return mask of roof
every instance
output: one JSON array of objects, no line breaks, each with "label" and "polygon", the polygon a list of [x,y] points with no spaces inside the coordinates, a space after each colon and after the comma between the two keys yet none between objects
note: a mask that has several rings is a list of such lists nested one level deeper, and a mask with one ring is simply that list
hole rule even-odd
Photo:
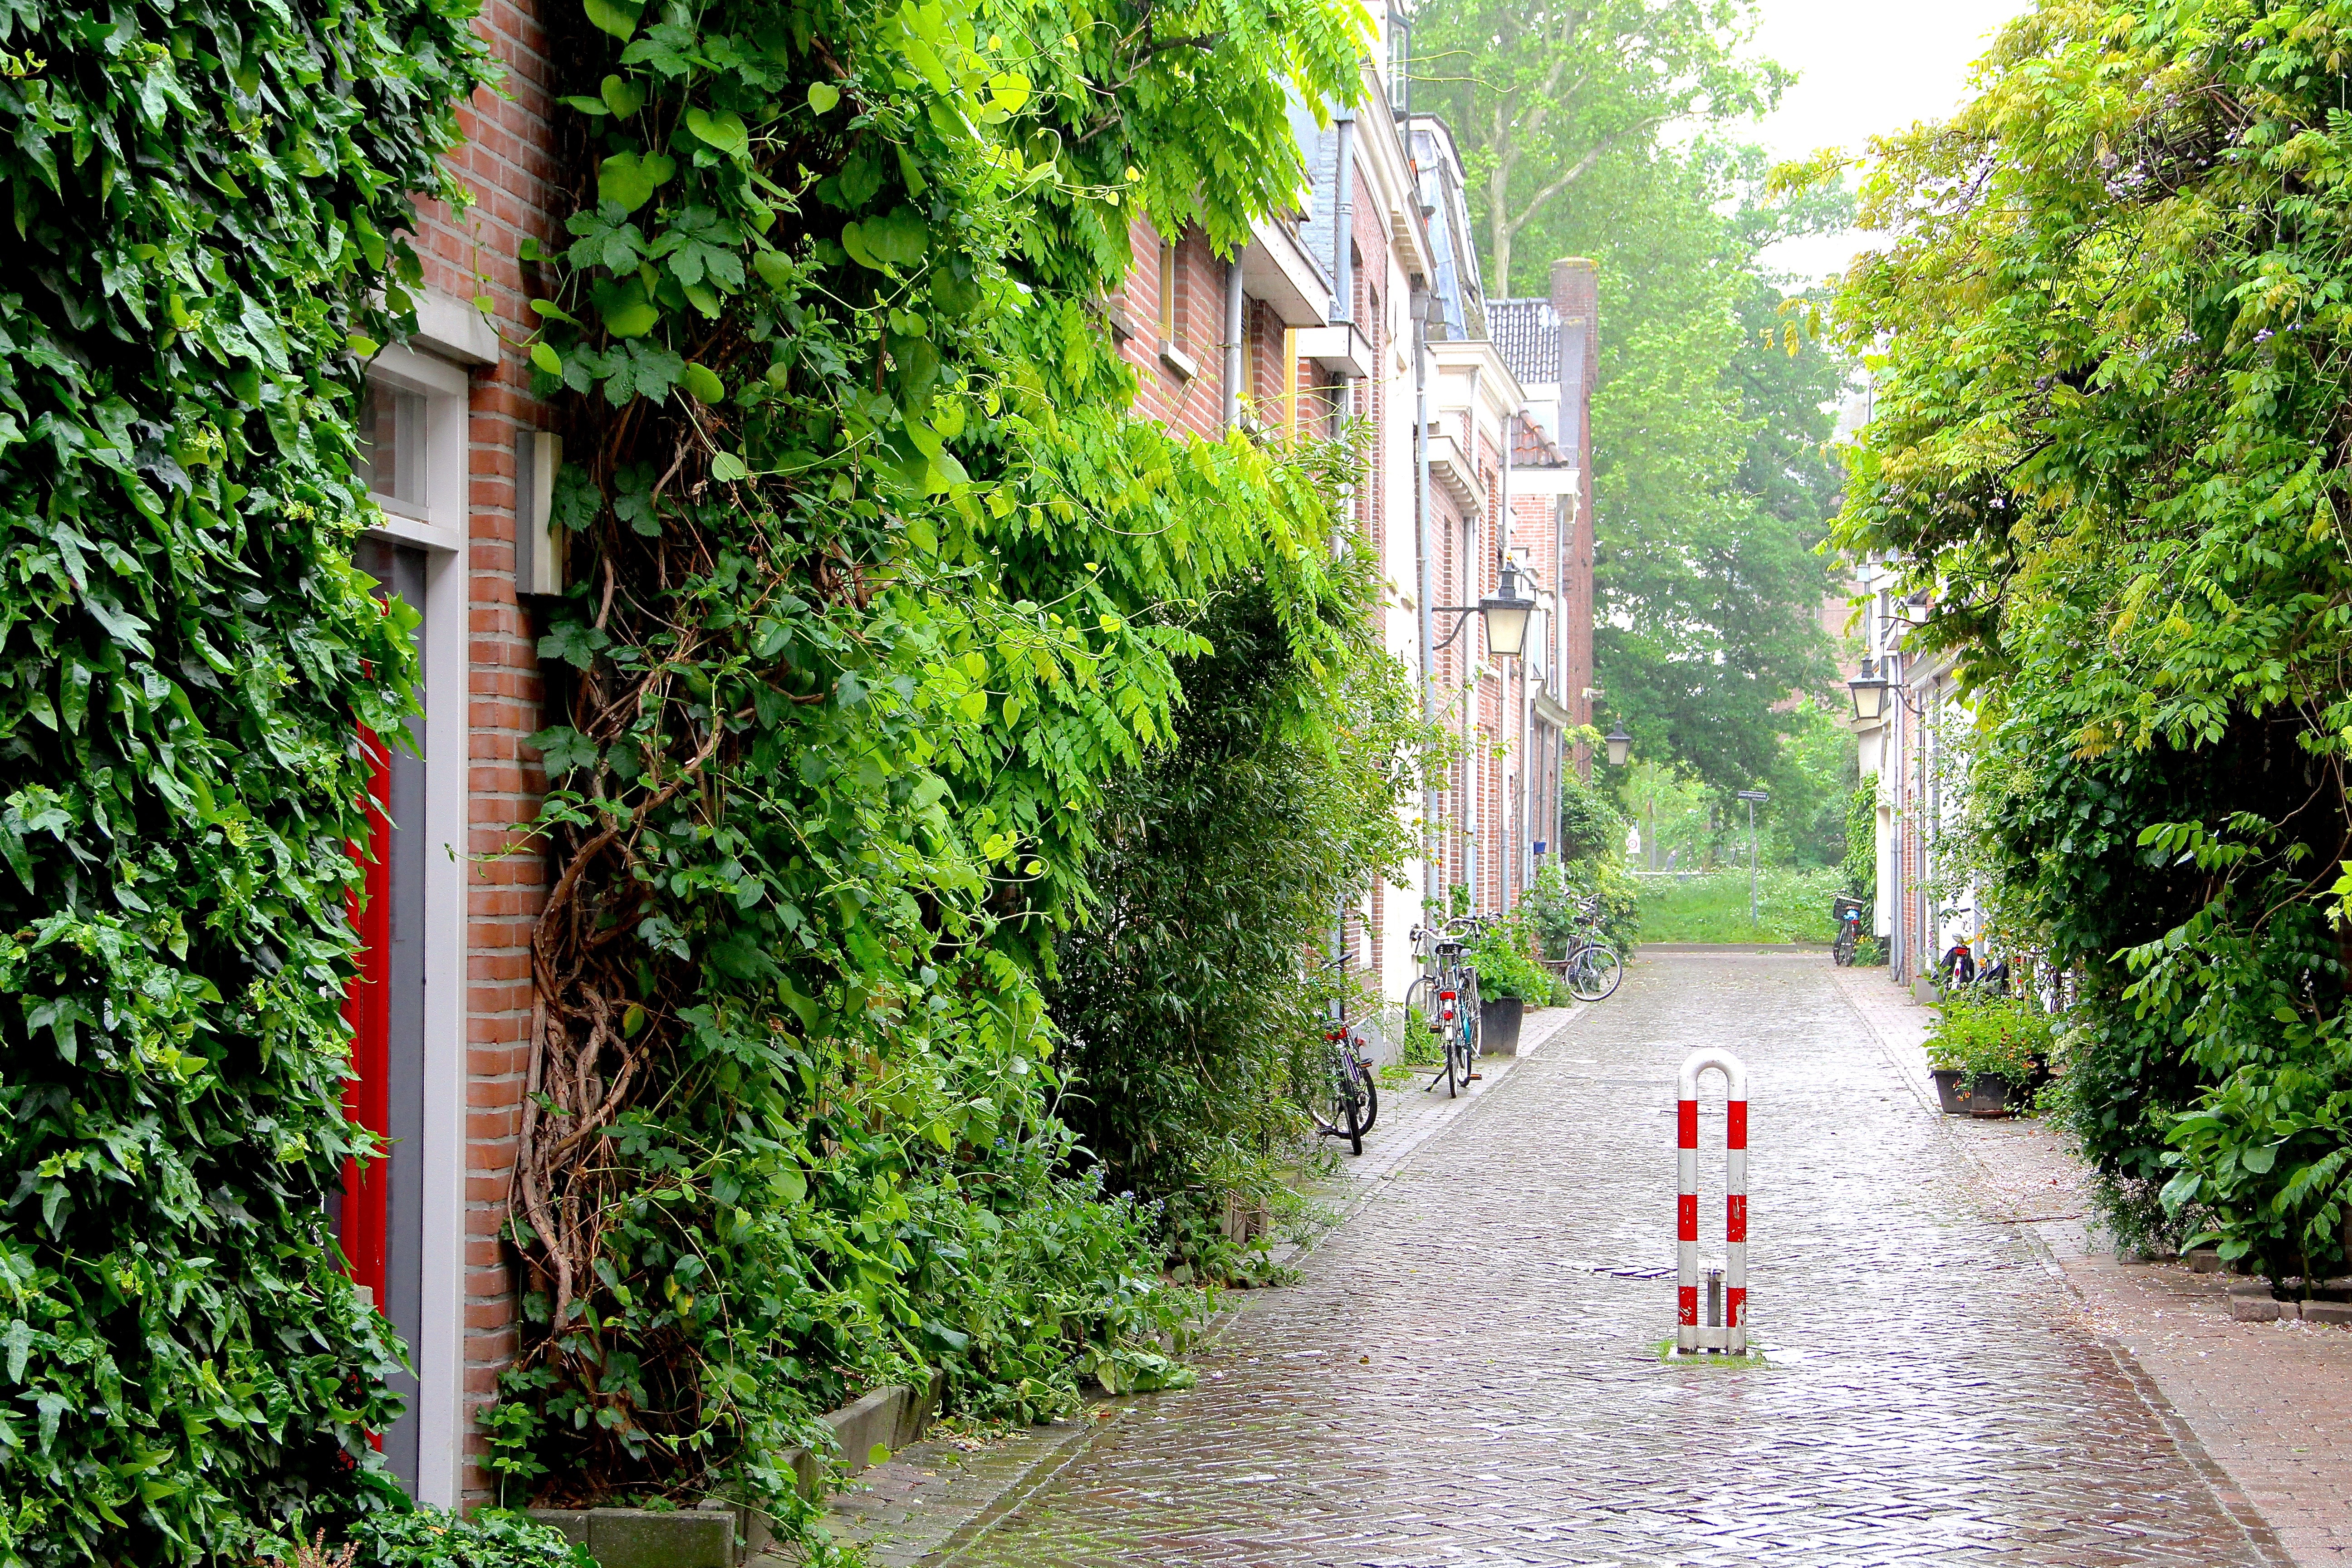
[{"label": "roof", "polygon": [[1522,387],[1556,384],[1561,378],[1561,320],[1549,300],[1539,298],[1488,300],[1486,310],[1487,324],[1496,348]]}]

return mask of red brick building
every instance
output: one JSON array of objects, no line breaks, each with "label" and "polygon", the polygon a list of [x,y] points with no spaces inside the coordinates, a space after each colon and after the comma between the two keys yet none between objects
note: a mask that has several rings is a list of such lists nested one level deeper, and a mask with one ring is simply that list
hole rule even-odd
[{"label": "red brick building", "polygon": [[[352,1009],[392,1152],[365,1220],[383,1240],[362,1271],[415,1356],[410,1410],[384,1440],[391,1468],[424,1500],[456,1506],[493,1497],[473,1418],[518,1345],[514,1280],[501,1243],[534,1021],[529,936],[545,892],[545,866],[517,831],[534,816],[545,784],[527,738],[544,726],[530,592],[556,588],[546,525],[548,491],[559,459],[520,348],[536,326],[519,256],[525,238],[556,244],[547,49],[532,0],[488,0],[481,23],[507,72],[503,95],[484,90],[463,111],[468,141],[453,162],[476,198],[467,212],[426,211],[420,331],[374,362],[365,425],[383,524],[367,542],[366,565],[419,609],[425,702],[419,755],[386,758],[392,819],[377,843],[386,902],[380,995],[354,994]],[[1352,948],[1395,999],[1412,977],[1408,935],[1428,897],[1460,880],[1495,908],[1523,880],[1563,766],[1557,734],[1589,713],[1591,511],[1563,476],[1590,467],[1526,407],[1527,396],[1488,335],[1461,223],[1449,253],[1433,244],[1423,200],[1451,176],[1417,164],[1409,143],[1430,133],[1391,112],[1385,73],[1366,62],[1367,107],[1334,123],[1296,121],[1314,181],[1299,213],[1265,223],[1232,261],[1217,258],[1198,231],[1165,237],[1139,223],[1129,286],[1105,307],[1111,333],[1139,377],[1139,412],[1203,439],[1360,432],[1368,466],[1350,500],[1387,583],[1377,627],[1390,651],[1418,669],[1434,606],[1472,605],[1495,587],[1505,551],[1543,605],[1538,650],[1517,662],[1488,658],[1475,620],[1430,667],[1452,714],[1479,742],[1440,799],[1434,863],[1409,867],[1403,886],[1371,889],[1349,921]],[[1433,410],[1424,442],[1414,428],[1421,399]]]}]

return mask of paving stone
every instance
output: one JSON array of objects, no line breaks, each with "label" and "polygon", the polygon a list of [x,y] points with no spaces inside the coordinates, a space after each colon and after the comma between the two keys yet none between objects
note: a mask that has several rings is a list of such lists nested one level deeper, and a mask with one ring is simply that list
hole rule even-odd
[{"label": "paving stone", "polygon": [[[1645,953],[1617,994],[1552,1036],[1402,1159],[1349,1223],[1304,1258],[1299,1285],[1250,1295],[1236,1323],[1203,1353],[1200,1387],[1141,1398],[1011,1514],[951,1560],[1003,1568],[1501,1564],[1888,1564],[2237,1565],[2281,1561],[2241,1521],[2147,1381],[2106,1347],[2028,1237],[1979,1205],[1967,1163],[1855,1015],[1820,954]],[[1763,1367],[1662,1364],[1674,1311],[1672,1077],[1683,1056],[1697,1046],[1730,1046],[1750,1067],[1750,1285]],[[1709,1253],[1720,1248],[1721,1203],[1702,1200]],[[1707,1191],[1721,1192],[1719,1144],[1702,1162]]]}]

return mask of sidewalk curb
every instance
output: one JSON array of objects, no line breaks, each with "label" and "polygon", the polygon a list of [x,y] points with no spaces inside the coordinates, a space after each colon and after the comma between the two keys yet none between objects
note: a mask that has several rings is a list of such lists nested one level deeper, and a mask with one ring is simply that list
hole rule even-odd
[{"label": "sidewalk curb", "polygon": [[[2092,1330],[2093,1335],[2210,1490],[2219,1507],[2243,1532],[2255,1552],[2274,1568],[2296,1568],[2296,1561],[2285,1549],[2271,1525],[2228,1472],[2208,1453],[2191,1427],[2128,1348],[2113,1336]],[[1951,1134],[1932,1085],[1919,1079],[1870,1013],[1854,996],[1854,976],[1875,970],[1832,970],[1833,983],[1885,1059],[1935,1120],[1936,1137],[1957,1152],[1990,1184],[1998,1178],[1996,1173],[1973,1147]],[[2032,1222],[1987,1216],[2016,1233],[2032,1249],[2043,1269],[2088,1315],[2092,1305]]]}]

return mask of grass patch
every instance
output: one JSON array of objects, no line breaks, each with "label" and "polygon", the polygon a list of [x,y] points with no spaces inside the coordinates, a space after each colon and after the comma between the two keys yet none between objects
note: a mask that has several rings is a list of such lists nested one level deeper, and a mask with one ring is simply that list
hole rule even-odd
[{"label": "grass patch", "polygon": [[1767,1367],[1769,1363],[1763,1350],[1753,1347],[1740,1354],[1702,1352],[1685,1357],[1675,1354],[1676,1339],[1669,1337],[1657,1342],[1658,1359],[1662,1363],[1680,1367],[1703,1367],[1725,1370],[1756,1370]]},{"label": "grass patch", "polygon": [[1701,873],[1686,877],[1643,879],[1640,899],[1641,940],[1644,942],[1833,942],[1837,933],[1831,911],[1832,900],[1843,891],[1843,873],[1834,868],[1810,871],[1766,868],[1758,876],[1758,920],[1749,924],[1749,882],[1746,870]]}]

